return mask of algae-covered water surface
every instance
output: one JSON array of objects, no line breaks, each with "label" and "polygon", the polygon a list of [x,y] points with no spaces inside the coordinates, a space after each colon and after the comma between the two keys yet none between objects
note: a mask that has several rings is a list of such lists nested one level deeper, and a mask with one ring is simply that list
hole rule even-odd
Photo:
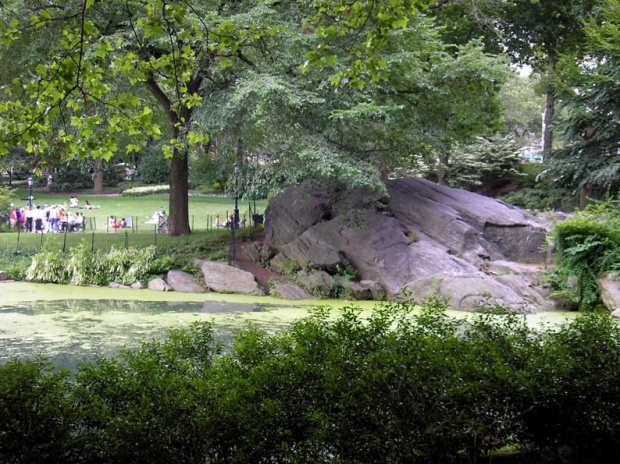
[{"label": "algae-covered water surface", "polygon": [[235,332],[250,323],[254,324],[271,332],[287,327],[295,320],[307,315],[308,303],[293,304],[268,298],[250,298],[231,295],[162,293],[139,290],[107,289],[21,283],[5,283],[0,286],[0,362],[17,357],[29,357],[40,354],[61,365],[74,368],[80,360],[92,358],[97,355],[113,355],[122,346],[137,346],[141,341],[165,336],[169,328],[186,326],[196,321],[212,321],[215,325],[216,337],[226,343],[230,341]]},{"label": "algae-covered water surface", "polygon": [[[170,327],[184,327],[196,321],[211,321],[217,339],[229,344],[235,332],[249,324],[253,324],[271,333],[288,327],[295,321],[308,315],[309,309],[319,304],[333,307],[336,316],[340,308],[349,303],[336,300],[295,302],[265,297],[253,297],[210,293],[202,294],[165,293],[146,290],[136,290],[80,287],[13,282],[0,284],[0,363],[16,357],[30,357],[40,354],[58,364],[74,369],[80,360],[91,359],[98,355],[114,355],[123,346],[137,346],[141,341],[165,336]],[[561,323],[575,314],[562,312],[527,315],[531,324]],[[368,311],[376,305],[372,302],[354,302],[363,309]],[[449,311],[450,316],[466,317],[468,313]]]}]

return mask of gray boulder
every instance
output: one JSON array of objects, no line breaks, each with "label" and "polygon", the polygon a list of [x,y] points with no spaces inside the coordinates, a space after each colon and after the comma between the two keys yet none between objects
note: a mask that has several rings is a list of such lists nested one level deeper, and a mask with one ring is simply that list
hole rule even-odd
[{"label": "gray boulder", "polygon": [[167,284],[175,291],[185,293],[204,293],[206,290],[192,275],[180,270],[170,270],[167,275]]},{"label": "gray boulder", "polygon": [[601,293],[601,299],[606,308],[613,312],[614,312],[620,309],[620,283],[614,275],[608,275],[597,280],[598,285]]},{"label": "gray boulder", "polygon": [[305,289],[314,296],[325,297],[329,297],[337,284],[337,281],[329,274],[323,271],[314,270],[308,271],[302,270],[297,274],[296,283]]},{"label": "gray boulder", "polygon": [[251,273],[234,267],[222,262],[215,262],[207,261],[202,263],[202,271],[204,275],[205,282],[205,286],[212,291],[226,293],[236,293],[254,295],[264,295]]},{"label": "gray boulder", "polygon": [[8,280],[8,276],[5,271],[0,271],[0,281],[3,281]]},{"label": "gray boulder", "polygon": [[110,288],[111,288],[130,289],[131,287],[126,285],[120,284],[116,282],[112,282],[107,286]]},{"label": "gray boulder", "polygon": [[264,266],[274,255],[274,249],[268,245],[258,242],[251,242],[243,251],[245,257],[248,261]]},{"label": "gray boulder", "polygon": [[353,295],[356,300],[382,300],[385,296],[385,292],[382,286],[378,282],[370,280],[363,280],[359,282],[352,281],[348,283],[350,289]]},{"label": "gray boulder", "polygon": [[163,279],[159,278],[151,279],[148,283],[148,289],[165,292],[166,291],[171,291],[172,289]]},{"label": "gray boulder", "polygon": [[265,212],[265,240],[270,245],[276,247],[286,244],[295,238],[301,233],[316,224],[329,217],[328,196],[322,189],[311,183],[304,183],[300,186],[290,188],[271,201]]},{"label": "gray boulder", "polygon": [[[537,312],[548,308],[546,303],[542,296],[532,289],[524,282],[503,282],[492,278],[481,272],[476,273],[452,275],[443,274],[421,279],[410,283],[406,288],[406,300],[411,294],[418,301],[422,301],[434,294],[438,294],[448,300],[448,306],[453,309],[464,310],[478,310],[487,309],[495,305],[499,305],[510,310],[528,312]],[[520,280],[521,276],[509,276],[510,279],[515,278]]]},{"label": "gray boulder", "polygon": [[[382,293],[389,299],[411,298],[419,300],[435,291],[444,294],[455,308],[470,310],[478,307],[482,301],[501,304],[513,309],[524,308],[528,310],[548,309],[548,305],[536,287],[540,280],[540,266],[524,263],[543,263],[547,255],[543,248],[547,231],[532,215],[499,201],[469,192],[438,185],[422,179],[402,179],[387,182],[389,199],[385,208],[376,209],[373,202],[360,202],[363,207],[354,212],[337,206],[330,210],[322,192],[312,201],[313,189],[302,194],[300,188],[287,190],[284,197],[293,202],[296,195],[301,195],[304,203],[316,207],[306,216],[304,208],[296,208],[293,220],[288,212],[279,218],[277,212],[286,207],[278,201],[271,211],[273,224],[279,225],[269,229],[268,241],[280,251],[269,264],[290,270],[291,263],[304,268],[322,269],[332,273],[337,264],[347,263],[356,269],[360,280],[376,282],[374,299],[380,299]],[[323,277],[321,282],[310,282],[301,272],[297,283],[307,289],[328,288],[327,278]],[[352,292],[362,298],[368,297],[368,290],[353,283]]]},{"label": "gray boulder", "polygon": [[289,300],[310,300],[315,299],[315,297],[302,288],[294,284],[290,283],[282,283],[278,282],[273,287],[273,296],[279,298],[283,298]]}]

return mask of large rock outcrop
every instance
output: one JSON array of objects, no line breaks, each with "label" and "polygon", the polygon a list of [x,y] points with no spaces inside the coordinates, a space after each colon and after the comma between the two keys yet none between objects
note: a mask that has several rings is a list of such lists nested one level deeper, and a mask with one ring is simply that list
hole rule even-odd
[{"label": "large rock outcrop", "polygon": [[[500,304],[512,309],[523,308],[530,311],[547,309],[547,302],[536,289],[530,275],[518,273],[519,266],[509,264],[516,261],[527,263],[544,261],[546,252],[542,251],[547,231],[533,216],[517,208],[481,195],[440,185],[418,178],[392,180],[387,183],[388,199],[380,202],[361,197],[356,203],[363,206],[354,211],[329,204],[326,196],[317,187],[306,184],[287,190],[283,196],[273,199],[266,212],[266,242],[280,251],[272,261],[280,266],[289,262],[305,269],[312,268],[332,272],[339,265],[351,265],[357,270],[359,280],[369,280],[380,284],[389,299],[421,299],[435,291],[447,297],[454,308],[469,310],[485,303]],[[497,267],[508,271],[493,271],[495,262],[503,264]]]}]

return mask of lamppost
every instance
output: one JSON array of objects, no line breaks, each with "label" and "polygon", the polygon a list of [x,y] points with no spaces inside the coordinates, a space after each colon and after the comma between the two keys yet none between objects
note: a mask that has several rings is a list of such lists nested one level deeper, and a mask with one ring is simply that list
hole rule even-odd
[{"label": "lamppost", "polygon": [[32,207],[32,194],[33,180],[30,176],[27,180],[28,192],[28,206]]},{"label": "lamppost", "polygon": [[236,260],[236,229],[238,228],[239,224],[238,195],[239,197],[239,180],[240,168],[238,163],[234,163],[235,189],[235,203],[232,221],[228,221],[230,224],[231,231],[230,242],[229,257],[228,261],[231,266]]}]

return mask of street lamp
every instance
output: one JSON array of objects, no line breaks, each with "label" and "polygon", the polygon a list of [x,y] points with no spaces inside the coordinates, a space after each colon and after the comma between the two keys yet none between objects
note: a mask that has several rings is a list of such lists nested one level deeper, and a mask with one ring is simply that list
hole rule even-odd
[{"label": "street lamp", "polygon": [[27,180],[28,192],[29,190],[28,199],[28,204],[31,208],[32,206],[32,194],[33,180],[30,176]]}]

